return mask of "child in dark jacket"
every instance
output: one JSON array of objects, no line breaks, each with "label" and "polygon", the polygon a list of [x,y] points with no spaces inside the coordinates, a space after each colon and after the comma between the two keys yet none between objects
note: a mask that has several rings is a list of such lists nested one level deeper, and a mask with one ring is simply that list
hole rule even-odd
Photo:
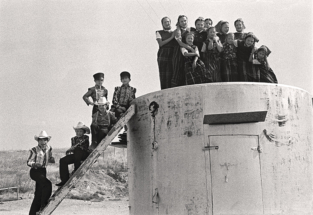
[{"label": "child in dark jacket", "polygon": [[135,99],[136,89],[136,88],[130,86],[129,83],[131,81],[130,77],[130,73],[126,71],[123,71],[120,75],[122,86],[119,87],[115,87],[115,91],[114,91],[111,109],[110,111],[115,113],[115,116],[119,119],[124,112],[129,108],[131,102]]},{"label": "child in dark jacket", "polygon": [[90,134],[90,129],[81,122],[79,122],[77,126],[73,127],[76,133],[75,137],[71,138],[71,148],[66,151],[66,156],[60,159],[59,166],[60,164],[59,169],[61,182],[55,185],[59,186],[63,186],[66,183],[69,178],[69,172],[68,165],[70,164],[74,164],[74,171],[75,171],[80,167],[81,163],[81,161],[83,161],[88,157],[89,153],[88,149],[89,145],[89,137],[85,134]]}]

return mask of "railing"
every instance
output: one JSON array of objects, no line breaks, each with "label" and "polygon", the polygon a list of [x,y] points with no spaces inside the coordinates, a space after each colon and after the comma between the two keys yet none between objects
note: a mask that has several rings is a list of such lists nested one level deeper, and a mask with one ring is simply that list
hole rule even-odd
[{"label": "railing", "polygon": [[6,188],[0,188],[0,191],[7,190],[11,190],[16,189],[17,191],[17,200],[19,200],[19,187],[10,187]]}]

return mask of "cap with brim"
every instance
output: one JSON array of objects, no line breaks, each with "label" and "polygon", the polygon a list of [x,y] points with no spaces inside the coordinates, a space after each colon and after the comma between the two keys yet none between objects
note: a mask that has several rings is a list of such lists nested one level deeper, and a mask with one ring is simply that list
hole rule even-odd
[{"label": "cap with brim", "polygon": [[93,75],[95,81],[96,80],[103,80],[104,78],[104,73],[97,73]]},{"label": "cap with brim", "polygon": [[130,79],[131,76],[129,72],[125,71],[124,71],[120,73],[120,77],[123,78],[124,77],[128,77]]},{"label": "cap with brim", "polygon": [[77,126],[72,128],[74,128],[74,130],[80,129],[84,130],[86,134],[90,134],[90,130],[89,127],[88,127],[82,122],[78,122]]},{"label": "cap with brim", "polygon": [[35,140],[38,141],[38,139],[48,139],[49,142],[51,138],[51,136],[47,136],[49,135],[45,132],[47,131],[41,131],[38,136],[36,134],[34,137]]}]

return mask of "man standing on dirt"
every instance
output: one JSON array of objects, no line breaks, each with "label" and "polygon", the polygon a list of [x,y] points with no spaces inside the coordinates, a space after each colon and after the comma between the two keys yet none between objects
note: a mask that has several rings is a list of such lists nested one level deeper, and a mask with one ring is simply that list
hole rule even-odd
[{"label": "man standing on dirt", "polygon": [[48,163],[55,163],[54,159],[52,156],[52,148],[47,143],[50,141],[51,137],[50,135],[49,137],[45,131],[41,131],[39,135],[34,137],[37,142],[38,140],[38,145],[34,147],[30,150],[30,154],[26,164],[31,167],[30,174],[31,179],[35,181],[36,183],[34,198],[30,210],[29,215],[35,215],[45,207],[51,195],[52,191],[52,185],[50,180],[46,176],[46,167]]}]

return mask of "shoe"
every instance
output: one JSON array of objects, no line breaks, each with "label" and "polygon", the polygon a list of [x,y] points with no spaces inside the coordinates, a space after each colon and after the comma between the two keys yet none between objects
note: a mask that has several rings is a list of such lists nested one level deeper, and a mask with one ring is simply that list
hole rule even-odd
[{"label": "shoe", "polygon": [[57,186],[62,186],[67,182],[63,182],[62,181],[59,183],[55,185]]},{"label": "shoe", "polygon": [[120,144],[124,144],[127,145],[127,133],[125,132],[123,133],[118,135],[119,141]]}]

